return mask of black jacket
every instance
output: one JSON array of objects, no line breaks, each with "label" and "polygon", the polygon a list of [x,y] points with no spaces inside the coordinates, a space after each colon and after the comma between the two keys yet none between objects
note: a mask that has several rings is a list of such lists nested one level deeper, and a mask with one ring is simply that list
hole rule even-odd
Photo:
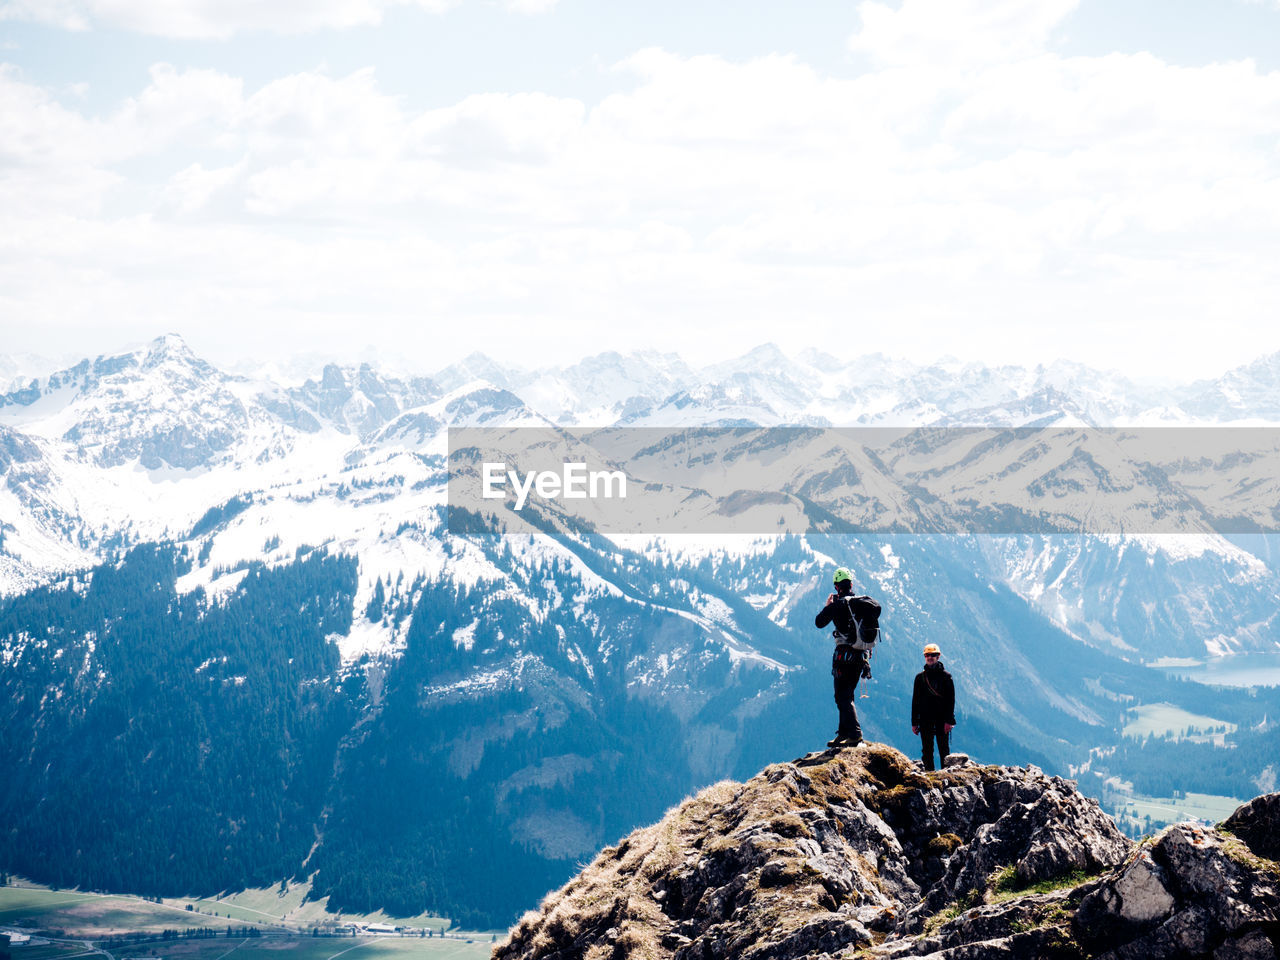
[{"label": "black jacket", "polygon": [[[815,627],[822,628],[834,623],[835,638],[837,643],[848,643],[856,640],[855,625],[852,616],[870,617],[870,622],[878,623],[880,605],[869,597],[838,593],[829,597],[829,601],[815,617]],[[839,602],[835,599],[842,596],[849,597],[849,603]]]},{"label": "black jacket", "polygon": [[927,666],[915,677],[911,709],[911,727],[919,726],[923,723],[948,723],[954,725],[956,721],[954,715],[955,692],[953,679],[940,661]]}]

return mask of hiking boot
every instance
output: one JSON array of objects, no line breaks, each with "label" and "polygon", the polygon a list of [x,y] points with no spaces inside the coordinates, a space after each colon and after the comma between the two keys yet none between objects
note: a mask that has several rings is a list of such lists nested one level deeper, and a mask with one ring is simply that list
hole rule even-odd
[{"label": "hiking boot", "polygon": [[841,748],[854,747],[862,742],[861,736],[853,736],[837,733],[835,737],[826,744],[830,748]]}]

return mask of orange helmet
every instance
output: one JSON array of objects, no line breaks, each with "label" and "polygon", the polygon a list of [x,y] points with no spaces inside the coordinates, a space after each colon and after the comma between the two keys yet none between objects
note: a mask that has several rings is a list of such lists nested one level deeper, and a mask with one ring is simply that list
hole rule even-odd
[{"label": "orange helmet", "polygon": [[936,654],[940,656],[941,654],[940,648],[935,643],[929,643],[924,648],[922,653],[926,655],[931,654]]}]

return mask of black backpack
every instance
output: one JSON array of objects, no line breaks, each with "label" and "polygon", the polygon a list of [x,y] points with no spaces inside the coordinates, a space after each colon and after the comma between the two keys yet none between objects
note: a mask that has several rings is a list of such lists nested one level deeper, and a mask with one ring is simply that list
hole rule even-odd
[{"label": "black backpack", "polygon": [[878,623],[881,610],[880,604],[868,596],[854,596],[851,595],[837,598],[844,602],[848,610],[853,628],[853,636],[841,639],[837,636],[838,642],[850,643],[856,649],[869,651],[879,638],[879,627]]}]

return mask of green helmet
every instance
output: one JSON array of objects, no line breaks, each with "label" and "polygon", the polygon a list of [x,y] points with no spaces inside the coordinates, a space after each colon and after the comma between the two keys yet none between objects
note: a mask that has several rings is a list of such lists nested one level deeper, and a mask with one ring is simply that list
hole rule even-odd
[{"label": "green helmet", "polygon": [[841,567],[836,569],[833,578],[833,584],[838,584],[843,581],[851,581],[852,579],[850,572],[845,568]]}]

